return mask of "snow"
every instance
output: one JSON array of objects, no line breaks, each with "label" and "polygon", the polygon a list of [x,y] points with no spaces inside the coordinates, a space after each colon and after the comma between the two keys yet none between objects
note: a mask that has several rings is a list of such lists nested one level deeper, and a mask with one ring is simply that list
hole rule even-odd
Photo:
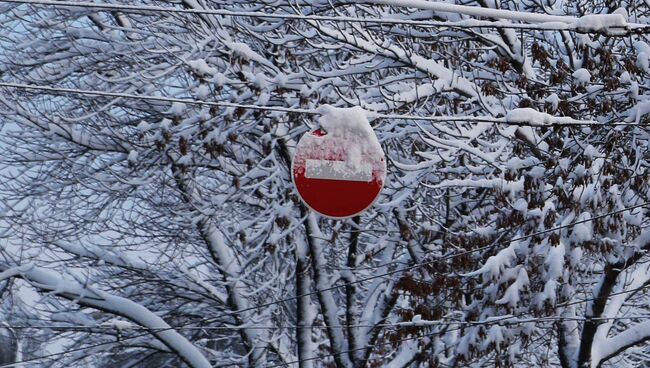
[{"label": "snow", "polygon": [[124,317],[144,327],[160,330],[152,334],[168,347],[177,353],[193,368],[210,368],[211,364],[196,347],[180,334],[173,329],[161,318],[143,306],[123,297],[115,296],[93,288],[64,280],[56,274],[51,271],[39,268],[32,265],[24,265],[4,270],[0,276],[10,272],[18,272],[35,287],[73,300],[82,305],[98,309],[104,311],[108,311]]},{"label": "snow", "polygon": [[547,279],[557,279],[561,277],[563,272],[565,249],[564,243],[561,243],[556,246],[550,247],[549,252],[546,258],[545,263],[547,267]]},{"label": "snow", "polygon": [[160,129],[163,130],[169,130],[170,127],[172,123],[173,122],[169,119],[166,118],[162,119],[159,125]]},{"label": "snow", "polygon": [[176,163],[182,166],[190,166],[193,164],[192,155],[190,154],[186,155],[184,155],[180,157],[176,160]]},{"label": "snow", "polygon": [[440,2],[436,2],[424,0],[375,0],[374,3],[403,7],[433,10],[439,12],[447,12],[455,14],[464,14],[477,17],[504,19],[551,26],[559,24],[570,25],[579,32],[601,32],[610,35],[626,35],[628,25],[626,16],[619,11],[612,14],[588,14],[578,18],[566,15],[556,15],[498,9],[474,6],[459,5]]},{"label": "snow", "polygon": [[501,326],[497,325],[493,325],[488,329],[486,343],[490,342],[494,342],[497,346],[502,342],[504,341],[504,336],[503,329]]},{"label": "snow", "polygon": [[[632,267],[624,270],[621,279],[626,280],[626,285],[627,290],[637,290],[650,281],[650,265],[643,264],[638,267]],[[612,339],[608,338],[610,334],[612,327],[616,321],[612,319],[609,319],[600,324],[594,339],[594,346],[598,347],[612,343],[616,344],[627,343],[631,343],[620,335]],[[620,284],[615,286],[611,301],[606,305],[602,315],[605,317],[613,318],[618,315],[629,297],[629,295],[623,291]],[[604,349],[599,349],[595,351],[594,358],[597,361],[610,354],[606,351],[612,348],[608,346]],[[650,244],[645,241],[650,241],[649,237],[645,233],[635,240],[640,241],[645,244]],[[633,335],[636,338],[643,338],[643,336]],[[638,325],[633,327],[637,329]]]},{"label": "snow", "polygon": [[637,54],[642,52],[648,54],[646,55],[650,55],[650,45],[649,45],[644,41],[640,40],[635,42],[634,43],[633,45],[637,52]]},{"label": "snow", "polygon": [[400,368],[408,366],[413,360],[419,352],[418,346],[417,342],[413,341],[405,341],[401,346],[396,356],[384,365],[385,368]]},{"label": "snow", "polygon": [[139,132],[143,133],[147,132],[150,128],[150,124],[145,121],[141,121],[137,126],[137,128],[139,131]]},{"label": "snow", "polygon": [[267,89],[268,87],[268,82],[266,77],[264,73],[258,73],[253,76],[253,77],[251,81],[255,84],[256,87],[262,90]]},{"label": "snow", "polygon": [[209,66],[205,59],[200,58],[195,60],[189,61],[188,64],[196,74],[202,77],[214,75],[217,73],[217,69],[213,67]]},{"label": "snow", "polygon": [[101,326],[107,326],[116,328],[116,329],[121,331],[131,329],[135,327],[130,321],[127,321],[119,319],[113,319],[111,320],[101,324]]},{"label": "snow", "polygon": [[553,93],[546,97],[545,101],[551,104],[552,108],[553,111],[557,110],[559,103],[559,98],[557,94],[555,93]]},{"label": "snow", "polygon": [[590,14],[582,16],[574,23],[576,29],[580,32],[602,32],[611,35],[625,35],[627,32],[626,28],[627,26],[627,21],[626,17],[619,13],[617,14]]},{"label": "snow", "polygon": [[[408,65],[412,65],[422,71],[436,78],[435,88],[441,90],[453,90],[464,95],[477,98],[481,97],[477,87],[474,83],[445,67],[440,63],[434,60],[425,58],[417,54],[409,53],[405,50],[397,45],[388,43],[380,47],[374,42],[355,37],[340,30],[326,27],[320,27],[321,31],[336,39],[347,42],[350,38],[355,40],[355,45],[370,53],[378,54],[382,54],[389,58],[397,58]],[[491,106],[485,106],[492,112]],[[308,88],[304,85],[303,88]]]},{"label": "snow", "polygon": [[131,150],[128,155],[127,160],[132,164],[136,164],[138,160],[138,152],[134,150]]},{"label": "snow", "polygon": [[592,363],[592,367],[597,367],[600,362],[606,358],[610,358],[612,354],[616,353],[623,349],[630,347],[637,344],[642,341],[646,341],[650,336],[650,322],[641,322],[633,326],[632,326],[610,338],[606,338],[595,341],[591,351],[595,354],[594,355]]},{"label": "snow", "polygon": [[[389,0],[339,4],[335,10],[326,1],[290,6],[285,2],[228,2],[228,11],[255,11],[255,15],[196,14],[206,9],[203,1],[189,0],[163,12],[75,11],[55,12],[52,7],[22,6],[0,13],[1,82],[19,82],[22,89],[0,85],[0,202],[5,213],[0,220],[1,276],[14,278],[10,291],[31,290],[24,303],[3,303],[0,313],[30,311],[59,325],[105,323],[107,332],[127,337],[150,327],[186,324],[207,330],[178,330],[179,335],[146,336],[130,343],[171,353],[164,358],[192,360],[191,366],[206,366],[201,354],[212,364],[262,368],[269,365],[354,367],[361,364],[403,367],[434,357],[441,366],[493,366],[496,355],[508,367],[543,361],[555,364],[562,346],[576,367],[589,290],[615,265],[626,264],[615,281],[604,315],[629,317],[649,301],[645,293],[625,293],[649,280],[645,238],[633,238],[648,225],[647,208],[591,219],[647,198],[647,128],[608,126],[609,122],[645,122],[650,114],[648,74],[644,62],[650,53],[641,31],[625,37],[605,37],[649,23],[641,6],[628,25],[623,7],[609,15],[595,3],[546,2],[542,12],[530,2],[481,2]],[[327,134],[306,133],[306,139],[322,146],[336,139],[339,155],[330,160],[306,158],[307,177],[370,180],[375,173],[366,156],[385,150],[379,167],[387,177],[380,204],[359,216],[360,221],[327,219],[310,214],[295,196],[289,165],[300,139],[314,124]],[[89,356],[63,356],[58,365],[84,364],[134,352],[94,328],[49,336],[45,329],[35,330],[47,345],[88,347],[97,341],[114,344]],[[634,330],[638,319],[599,324],[591,358],[642,339],[644,334],[616,335]],[[430,336],[386,345],[396,327],[410,327]],[[409,277],[442,289],[427,295],[408,287]],[[532,44],[542,46],[547,63],[533,63]],[[434,308],[441,318],[429,322],[418,305]],[[543,352],[526,341],[549,341],[554,348]],[[609,365],[627,361],[636,351],[626,349]],[[30,267],[47,267],[47,278],[36,279]],[[361,24],[344,18],[348,15],[373,19]],[[38,325],[38,320],[16,316],[16,322]],[[82,315],[65,317],[58,312],[78,309]],[[558,328],[567,328],[566,343],[557,338]],[[116,19],[127,20],[134,28],[116,27]],[[55,93],[46,86],[80,88]],[[10,260],[24,259],[27,267],[15,266]],[[180,138],[192,143],[180,152]],[[294,20],[270,17],[291,14]],[[376,22],[400,19],[404,24]],[[546,232],[559,224],[571,226]]]},{"label": "snow", "polygon": [[630,83],[631,82],[631,78],[629,72],[625,71],[620,75],[619,79],[621,83],[626,84]]},{"label": "snow", "polygon": [[475,271],[463,275],[469,277],[479,275],[483,275],[484,279],[494,279],[498,278],[505,267],[511,266],[512,262],[516,259],[515,249],[517,245],[514,241],[509,246],[501,250],[495,256],[490,256],[482,267]]},{"label": "snow", "polygon": [[516,211],[522,212],[524,216],[525,216],[528,210],[528,204],[526,200],[522,198],[519,198],[513,205],[513,209],[518,210]]},{"label": "snow", "polygon": [[60,312],[52,314],[51,319],[52,321],[61,322],[66,322],[70,324],[76,325],[87,326],[97,326],[97,321],[88,314],[81,312]]},{"label": "snow", "polygon": [[168,113],[175,117],[179,117],[183,115],[187,108],[185,104],[180,102],[173,102],[170,109]]},{"label": "snow", "polygon": [[444,180],[435,186],[439,188],[452,187],[461,187],[463,186],[481,188],[488,188],[499,189],[507,193],[513,194],[513,195],[523,190],[524,184],[524,179],[522,178],[516,181],[509,181],[497,178],[492,179],[479,179],[475,180],[471,179],[458,179]]},{"label": "snow", "polygon": [[281,88],[285,88],[286,87],[289,80],[288,76],[285,74],[281,72],[277,74],[273,80],[273,84],[274,84]]},{"label": "snow", "polygon": [[339,354],[341,362],[344,367],[353,367],[347,354],[341,354],[345,349],[345,341],[342,329],[332,327],[338,324],[338,318],[336,313],[338,309],[337,304],[331,291],[331,285],[327,277],[324,273],[324,266],[326,262],[324,255],[324,248],[321,241],[323,237],[314,213],[310,212],[307,216],[307,234],[310,254],[312,259],[312,267],[318,270],[314,274],[316,289],[319,290],[316,294],[321,308],[322,315],[328,329],[328,334],[334,353]]},{"label": "snow", "polygon": [[561,125],[566,124],[568,125],[577,123],[577,120],[567,117],[558,117],[550,115],[550,114],[537,111],[531,108],[517,108],[509,111],[505,117],[505,121],[509,123],[521,123],[535,126],[556,125]]},{"label": "snow", "polygon": [[[242,272],[241,267],[235,254],[232,248],[226,245],[225,239],[222,231],[210,221],[202,224],[199,229],[207,242],[214,261],[218,263],[228,285],[229,295],[230,302],[234,304],[237,310],[249,310],[250,306],[247,298],[241,294],[245,289],[238,279]],[[268,332],[251,329],[243,329],[247,342],[253,346],[252,351],[255,360],[261,360],[265,352],[265,348],[257,343],[259,339],[264,341]],[[243,314],[239,317],[243,321],[247,321],[251,318],[246,314]]]},{"label": "snow", "polygon": [[148,266],[142,261],[129,256],[126,254],[118,252],[109,248],[105,249],[91,244],[76,244],[71,242],[61,241],[57,241],[53,244],[66,251],[79,257],[85,257],[100,260],[112,265],[138,269],[143,270],[148,270]]},{"label": "snow", "polygon": [[[346,174],[342,171],[359,172],[361,176],[365,177],[364,173],[370,168],[373,176],[385,176],[384,154],[381,146],[368,120],[366,111],[359,107],[347,108],[340,108],[324,105],[318,109],[319,114],[318,123],[320,127],[326,134],[321,136],[310,134],[306,134],[302,139],[300,144],[311,149],[309,153],[313,155],[317,152],[324,152],[315,157],[327,157],[331,152],[336,153],[345,148],[344,157],[340,157],[342,164],[336,165],[331,164],[325,165],[310,165],[311,175],[315,177],[319,177],[326,174],[313,171],[319,168],[328,172],[337,169],[340,174],[347,177],[351,175]],[[294,162],[300,162],[303,158],[295,157]],[[304,160],[309,164],[309,159]]]},{"label": "snow", "polygon": [[200,99],[206,99],[206,97],[208,97],[211,91],[210,90],[209,86],[205,84],[200,84],[196,89],[195,93],[197,98]]},{"label": "snow", "polygon": [[225,44],[229,47],[234,54],[248,61],[254,61],[264,65],[272,66],[274,70],[276,68],[265,58],[258,53],[253,50],[250,46],[245,43],[241,42],[226,42]]},{"label": "snow", "polygon": [[584,69],[585,68],[581,68],[577,70],[572,74],[572,75],[577,85],[584,85],[588,83],[591,79],[591,75],[588,70]]},{"label": "snow", "polygon": [[[570,237],[571,241],[575,244],[578,244],[592,239],[593,233],[592,226],[593,226],[592,222],[582,222],[574,225]],[[590,219],[591,217],[590,213],[585,212],[580,215],[575,222],[584,221]]]},{"label": "snow", "polygon": [[355,162],[353,166],[343,161],[316,160],[308,159],[306,163],[305,177],[310,178],[336,180],[361,181],[368,182],[372,180],[372,166],[361,162]]},{"label": "snow", "polygon": [[502,298],[495,301],[496,304],[503,304],[507,305],[511,307],[515,307],[519,304],[520,298],[520,293],[525,286],[526,288],[529,284],[529,279],[526,271],[524,267],[520,268],[516,279],[506,290]]},{"label": "snow", "polygon": [[322,115],[318,120],[318,124],[329,134],[336,137],[344,137],[349,134],[362,138],[366,141],[362,143],[368,146],[368,149],[373,149],[377,150],[381,148],[374,131],[369,123],[366,111],[357,106],[350,108],[340,108],[327,105],[319,107],[318,112]]},{"label": "snow", "polygon": [[565,245],[561,241],[558,245],[549,247],[549,251],[544,262],[547,269],[546,274],[546,280],[542,294],[540,296],[541,300],[549,300],[553,306],[555,305],[557,298],[556,289],[561,283],[564,270]]},{"label": "snow", "polygon": [[636,62],[636,66],[643,72],[648,72],[650,64],[649,61],[649,55],[645,52],[639,52],[637,55]]},{"label": "snow", "polygon": [[484,7],[460,5],[424,0],[373,0],[374,3],[394,6],[433,10],[439,12],[447,12],[457,14],[463,14],[480,17],[504,19],[515,20],[534,23],[556,22],[567,23],[574,23],[579,19],[571,16],[560,16],[534,13],[520,12],[502,9],[493,9]]},{"label": "snow", "polygon": [[229,78],[226,78],[224,74],[220,73],[215,73],[215,74],[211,80],[217,87],[221,87],[225,85],[227,83],[228,79]]}]

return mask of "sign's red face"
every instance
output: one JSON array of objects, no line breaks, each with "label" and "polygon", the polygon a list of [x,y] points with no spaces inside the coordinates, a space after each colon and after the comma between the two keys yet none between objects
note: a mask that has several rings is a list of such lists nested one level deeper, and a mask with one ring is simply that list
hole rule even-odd
[{"label": "sign's red face", "polygon": [[348,134],[344,136],[331,135],[320,130],[316,130],[305,134],[297,144],[292,166],[292,174],[294,183],[302,200],[313,210],[325,216],[333,218],[346,218],[356,215],[368,208],[377,198],[383,186],[386,175],[386,166],[383,153],[375,137],[371,137],[374,141],[366,142],[370,137],[360,135]]}]

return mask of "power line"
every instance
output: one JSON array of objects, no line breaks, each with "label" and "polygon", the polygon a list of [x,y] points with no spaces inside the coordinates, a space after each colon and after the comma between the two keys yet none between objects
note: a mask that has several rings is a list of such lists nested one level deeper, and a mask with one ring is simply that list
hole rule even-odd
[{"label": "power line", "polygon": [[[228,312],[231,314],[243,312],[273,305],[288,301],[294,300],[299,298],[316,294],[320,292],[334,290],[343,287],[398,273],[407,271],[446,260],[458,257],[464,255],[489,249],[499,245],[508,244],[512,242],[521,240],[566,228],[579,224],[588,222],[614,214],[623,212],[648,205],[650,202],[648,202],[614,211],[583,220],[549,229],[509,240],[509,241],[492,244],[488,246],[462,252],[403,268],[361,279],[351,282],[338,285],[334,285],[325,289],[316,290],[312,292],[288,298],[277,300],[273,302],[234,311]],[[186,101],[182,99],[171,99],[178,101]],[[309,113],[317,113],[316,111],[310,110]],[[119,94],[116,95],[119,97],[124,97]],[[49,89],[51,87],[41,87]]]},{"label": "power line", "polygon": [[[41,91],[54,94],[70,94],[86,96],[97,96],[140,100],[170,103],[183,103],[183,104],[245,109],[286,113],[294,113],[312,115],[321,115],[318,109],[307,109],[276,106],[243,104],[239,103],[219,101],[206,101],[182,98],[131,94],[127,93],[54,87],[4,82],[0,82],[0,87],[27,90]],[[560,117],[550,123],[535,124],[527,123],[520,120],[510,120],[506,117],[472,116],[422,116],[403,114],[385,114],[369,111],[369,117],[374,119],[403,120],[416,120],[434,122],[465,122],[472,123],[505,124],[516,126],[539,127],[582,126],[600,126],[604,127],[615,126],[650,126],[650,124],[640,123],[601,123],[589,120],[578,120]]]},{"label": "power line", "polygon": [[[276,368],[292,364],[313,360],[326,358],[374,347],[393,343],[419,339],[427,337],[445,334],[451,332],[460,330],[466,327],[464,324],[455,328],[447,329],[412,337],[408,337],[392,341],[370,345],[353,349],[341,351],[337,353],[325,354],[310,358],[288,362],[282,364],[270,365],[265,366],[265,368]],[[627,317],[593,317],[589,318],[577,317],[551,317],[541,318],[551,322],[558,321],[569,320],[582,321],[591,320],[602,321],[649,318],[650,316],[631,316]],[[473,326],[485,326],[507,322],[507,320],[525,315],[531,314],[531,312],[526,312],[518,315],[510,315],[485,321],[466,321]],[[646,285],[642,287],[626,291],[627,292],[633,292],[645,288],[650,287],[650,285]],[[514,321],[518,323],[531,323],[536,322],[531,319],[527,321]],[[622,291],[615,294],[622,294]],[[587,301],[586,299],[579,302]],[[539,318],[534,319],[539,321]],[[596,298],[592,298],[594,301]]]},{"label": "power line", "polygon": [[[576,321],[596,320],[597,321],[612,321],[638,319],[648,319],[650,316],[603,317],[565,317],[559,316],[530,318],[525,320],[510,320],[533,313],[529,311],[515,315],[508,315],[481,321],[431,321],[409,322],[394,324],[379,324],[371,326],[361,325],[349,325],[352,327],[380,327],[384,326],[397,327],[432,327],[440,325],[444,326],[453,325],[458,325],[458,327],[411,337],[408,337],[384,343],[379,343],[341,352],[321,355],[306,359],[287,362],[275,365],[268,365],[264,368],[274,368],[316,359],[320,359],[383,345],[423,338],[460,330],[466,327],[485,326],[504,323],[515,324],[563,321],[567,320]],[[157,332],[174,329],[190,329],[190,325],[155,329],[143,327],[139,329],[150,331],[144,334],[128,337],[116,342],[106,342],[78,348],[63,352],[51,354],[5,365],[0,366],[0,368],[14,367],[20,365],[31,362],[38,361],[60,355],[101,346],[125,341],[149,335],[153,332]],[[634,292],[650,287],[650,284],[633,289],[610,294],[610,296]],[[563,304],[557,306],[566,306],[597,299],[595,298],[590,298]],[[324,327],[326,326],[291,326],[295,328],[305,328]],[[28,326],[12,326],[4,325],[13,328],[35,328]],[[234,363],[218,366],[221,367],[227,367],[239,365]],[[347,328],[348,325],[335,326],[335,328]],[[207,327],[195,327],[194,329],[211,329]],[[88,328],[91,326],[78,326]]]},{"label": "power line", "polygon": [[[219,330],[268,329],[333,328],[363,327],[374,328],[380,327],[393,328],[422,328],[440,326],[448,326],[459,325],[457,329],[451,329],[404,339],[409,340],[445,333],[465,327],[469,327],[499,324],[517,324],[562,321],[585,321],[589,320],[604,321],[614,321],[640,319],[650,319],[650,315],[611,317],[575,317],[557,316],[539,317],[524,319],[516,319],[534,312],[528,311],[520,314],[493,317],[492,319],[480,321],[442,321],[444,320],[389,323],[370,325],[359,324],[355,325],[344,324],[332,326],[308,325],[274,326],[206,326],[202,327],[188,326],[181,326],[161,328],[149,328],[141,326],[120,328],[119,325],[77,326],[16,326],[4,324],[3,327],[18,329],[34,329],[43,328],[79,331],[97,328],[116,330],[137,330],[148,331],[148,333],[122,339],[126,340],[144,336],[152,333],[170,330]],[[543,231],[546,232],[568,227],[583,223],[612,214],[618,213],[649,204],[649,202],[594,217]],[[1,367],[11,367],[16,365],[39,360],[76,351],[112,343],[108,342],[80,348],[65,352],[57,353],[7,365],[0,366]],[[636,288],[612,293],[609,297],[617,295],[632,293],[649,288],[650,284]],[[566,303],[558,304],[557,308],[595,300],[598,298],[587,298]],[[337,353],[321,355],[312,359],[320,359],[354,351],[350,350]],[[277,367],[287,364],[299,363],[303,360],[277,365],[267,366],[267,368]],[[383,343],[357,348],[356,350],[383,345]],[[538,235],[543,232],[537,232],[517,239]],[[282,301],[277,301],[271,304],[276,304]],[[418,267],[417,264],[410,268]],[[465,252],[466,254],[476,250]],[[340,285],[335,287],[341,287],[346,285]]]},{"label": "power line", "polygon": [[205,101],[189,99],[185,99],[170,97],[137,95],[125,93],[103,91],[91,90],[84,90],[67,88],[63,88],[13,83],[0,82],[0,87],[28,90],[35,90],[53,93],[59,93],[80,95],[108,97],[142,100],[171,103],[180,103],[194,105],[199,105],[221,107],[240,108],[267,111],[274,111],[287,113],[319,114],[314,110],[295,108],[290,108],[278,106],[265,106],[243,104],[228,102]]},{"label": "power line", "polygon": [[[540,317],[523,320],[512,320],[524,314],[518,315],[508,315],[482,321],[432,321],[408,322],[393,324],[361,325],[346,325],[334,326],[334,328],[361,327],[371,327],[422,328],[440,326],[452,326],[457,325],[458,327],[395,340],[342,351],[337,353],[323,354],[310,358],[283,363],[276,365],[268,365],[264,368],[273,368],[317,359],[321,359],[338,355],[380,346],[448,333],[459,330],[465,327],[485,326],[497,324],[518,324],[542,322],[597,320],[598,321],[611,321],[641,319],[650,319],[650,315],[640,316],[610,317],[596,317],[592,318],[578,317]],[[104,342],[72,349],[64,352],[54,353],[0,366],[0,368],[13,367],[79,351],[90,349],[101,346],[115,344],[145,336],[151,336],[151,332],[159,332],[172,329],[176,330],[191,329],[199,330],[222,329],[218,327],[181,327],[157,328],[128,328],[128,330],[144,330],[148,333],[125,337],[118,341]],[[63,329],[92,328],[101,326],[63,326],[59,327],[45,326],[17,326],[3,325],[15,329],[27,329],[42,328]],[[293,328],[311,328],[318,327],[325,328],[325,326],[315,326],[289,326]],[[287,326],[260,327],[256,329],[267,329],[286,328]],[[218,366],[223,367],[235,366],[239,364],[234,363]],[[102,326],[116,328],[111,326]]]},{"label": "power line", "polygon": [[333,285],[329,287],[290,297],[285,298],[255,306],[244,308],[238,310],[225,312],[227,314],[236,314],[267,307],[290,301],[296,300],[303,297],[315,295],[322,292],[335,290],[341,288],[384,277],[412,270],[462,256],[490,249],[500,245],[506,245],[513,242],[527,239],[548,233],[586,223],[602,218],[634,209],[649,206],[650,202],[647,202],[599,215],[586,219],[572,222],[568,224],[555,227],[530,234],[514,238],[507,241],[495,243],[490,245],[470,250],[464,251],[428,261],[414,264],[410,266],[363,278],[337,285]]},{"label": "power line", "polygon": [[[637,319],[646,319],[650,316],[604,317],[540,317],[523,320],[509,321],[531,313],[526,312],[518,315],[510,315],[485,321],[427,321],[398,323],[394,324],[356,325],[356,327],[432,327],[438,325],[450,325],[469,326],[486,325],[502,323],[528,323],[570,320],[578,321],[595,320],[609,321]],[[650,204],[650,202],[629,207],[587,219],[517,238],[503,243],[508,243],[547,232],[573,226],[610,215],[641,207]],[[233,329],[256,328],[256,326],[241,327],[226,326],[222,327],[212,326],[200,327],[182,326],[154,329],[139,326],[137,330],[147,330],[149,333],[123,339],[127,340],[148,335],[151,332],[159,332],[164,330],[181,329],[211,329],[215,330],[222,329]],[[109,342],[75,349],[65,352],[52,354],[6,365],[0,366],[0,368],[14,366],[76,351],[113,343]],[[645,285],[638,288],[613,293],[609,296],[635,292],[649,287],[650,285]],[[35,327],[27,326],[16,326],[4,325],[11,328],[62,328],[53,326],[39,326]],[[557,305],[566,306],[586,302],[597,298],[590,298]],[[307,360],[319,359],[353,351],[349,350],[333,354],[321,355]],[[284,326],[284,328],[325,328],[326,326]],[[439,259],[409,267],[411,269],[443,260]],[[275,301],[274,304],[313,294],[314,292],[283,300]],[[279,367],[288,364],[298,363],[305,360],[301,360],[272,366],[267,366],[267,368]],[[390,274],[389,273],[353,282],[348,284],[356,283]],[[70,329],[81,328],[93,328],[93,326],[66,326]],[[339,325],[332,328],[340,328],[355,327],[355,325]],[[355,349],[357,350],[382,345],[376,344]],[[412,338],[407,338],[406,340],[425,337],[433,334],[429,334]],[[475,250],[465,252],[461,254],[469,253],[487,248],[483,247]],[[450,329],[434,333],[439,334],[451,331]],[[347,285],[338,285],[328,289],[342,287]],[[116,326],[103,326],[118,330]],[[263,307],[258,306],[248,310]],[[271,328],[259,326],[257,328]],[[283,328],[281,325],[276,328]],[[246,310],[235,311],[242,312]]]},{"label": "power line", "polygon": [[[165,98],[153,96],[122,95],[117,96],[110,92],[90,91],[83,91],[90,95],[96,95],[110,97],[135,98],[168,102],[178,102],[183,103],[242,108],[271,111],[288,112],[292,112],[306,114],[318,114],[316,110],[299,109],[269,106],[264,106],[250,105],[222,102],[212,102],[170,98]],[[390,115],[378,114],[377,118],[396,119],[423,120],[434,121],[465,121],[495,123],[505,123],[513,125],[534,126],[540,126],[536,125],[517,124],[497,118],[463,117],[423,117],[403,115]],[[356,22],[385,23],[389,24],[399,20],[389,19],[381,20],[375,19],[369,20],[360,18],[348,19],[344,17],[302,16],[294,15],[294,17],[288,17],[284,19],[333,18],[331,19],[312,19],[316,20],[343,21]],[[548,320],[587,320],[587,318],[570,318],[558,317],[553,319],[543,318],[531,319],[528,321],[513,321],[513,323],[527,323]],[[10,0],[5,2],[22,3],[37,3],[47,5],[57,5],[67,2],[49,1],[17,0],[13,1]],[[186,329],[218,329],[271,328],[265,326],[239,327],[189,327]],[[621,123],[605,124],[590,122],[579,123],[579,122],[568,124],[556,124],[559,125],[642,125],[646,126],[646,124],[637,124]],[[648,318],[648,316],[629,316],[631,317],[593,318],[589,318],[592,320],[618,320],[629,319]],[[388,327],[392,326],[403,327],[424,327],[433,326],[433,324],[409,326],[401,324],[382,324],[373,327]],[[450,321],[448,322],[441,322],[440,325],[458,324],[475,325],[483,323],[468,321]],[[193,13],[214,14],[203,11],[191,11],[188,9],[176,9],[174,10],[182,10],[178,13]],[[319,327],[323,328],[326,326],[281,326],[277,328],[312,328]],[[261,18],[281,18],[285,15],[264,14],[259,16]],[[229,12],[229,14],[219,14],[227,16],[253,16],[251,15],[244,15],[248,12],[238,12],[241,14],[233,14],[237,12]],[[79,350],[85,349],[107,344],[103,343],[88,347],[75,349],[67,352],[52,355],[64,354]],[[362,325],[340,325],[333,328],[358,327],[369,327]],[[305,359],[274,366],[267,366],[268,368],[306,361]],[[501,28],[519,28],[523,29],[526,27],[513,27],[521,25],[502,26]],[[339,352],[339,354],[347,353],[356,350],[368,348],[367,346],[362,348]],[[324,355],[306,360],[318,359],[329,356],[334,356],[335,354]],[[486,321],[483,324],[503,322],[496,319],[494,320]],[[416,23],[419,21],[413,21],[405,22],[400,20],[400,23],[394,24],[407,24]],[[58,92],[69,93],[77,93],[65,88],[62,92],[60,88]],[[583,222],[577,222],[563,226],[566,228]],[[97,8],[96,3],[88,3],[90,8]],[[506,244],[519,240],[523,238],[517,238],[503,243]],[[27,326],[10,326],[13,328],[31,328]],[[115,10],[124,10],[124,5],[115,5],[120,8]],[[545,230],[545,232],[558,230],[564,227]],[[159,329],[141,328],[152,331],[161,330]],[[447,24],[438,26],[459,27]],[[489,248],[499,245],[499,242],[488,247]],[[449,22],[426,22],[429,23],[451,23]],[[44,359],[49,356],[43,356],[35,359]],[[3,367],[13,366],[18,363],[13,363]],[[81,326],[70,326],[70,328],[81,328]],[[595,218],[583,221],[585,222],[595,220]],[[428,335],[414,337],[419,339]],[[474,25],[470,28],[482,27]],[[534,236],[541,233],[537,233],[528,236]],[[402,272],[407,269],[403,269],[396,272]],[[499,22],[485,22],[495,24]],[[118,328],[113,326],[105,326],[112,328]],[[26,86],[33,89],[35,86]],[[370,345],[372,346],[378,346],[383,344]],[[493,25],[484,27],[496,27]],[[176,329],[172,327],[164,329]],[[315,292],[326,291],[324,290],[319,290]],[[625,211],[632,208],[621,210]],[[342,284],[340,287],[347,286]],[[186,328],[179,327],[181,330]],[[366,281],[360,280],[356,282]],[[147,334],[138,336],[146,336]],[[478,249],[472,251],[478,251]]]},{"label": "power line", "polygon": [[[446,21],[430,21],[388,18],[363,18],[338,15],[329,16],[319,15],[310,15],[283,13],[268,13],[256,11],[238,11],[222,9],[187,9],[171,7],[121,4],[98,3],[79,1],[31,0],[0,0],[0,2],[11,3],[60,7],[72,7],[103,10],[134,14],[165,13],[211,15],[265,19],[280,19],[306,21],[325,21],[351,23],[401,25],[425,27],[440,27],[466,29],[486,28],[531,30],[542,31],[576,31],[582,33],[604,33],[599,31],[579,29],[573,22],[544,22],[536,24],[478,20]],[[608,27],[616,31],[615,35],[624,35],[624,32],[639,33],[645,32],[649,27],[642,24],[628,24],[624,26],[614,26]]]},{"label": "power line", "polygon": [[64,352],[53,353],[20,361],[1,365],[0,368],[18,367],[27,363],[32,363],[51,358],[75,352],[94,348],[106,345],[117,344],[122,342],[128,340],[151,335],[150,333],[145,333],[139,335],[128,337],[121,340],[115,341],[111,341],[94,344],[89,346],[85,346],[77,348],[74,348]]},{"label": "power line", "polygon": [[[407,341],[416,340],[428,337],[446,334],[450,332],[457,331],[462,329],[466,326],[459,326],[459,327],[426,333],[425,334],[388,341],[351,349],[343,350],[336,353],[324,354],[309,358],[296,360],[279,364],[269,365],[264,366],[264,368],[273,368],[284,367],[290,364],[295,364],[307,361],[318,360],[325,358],[337,356],[357,351],[361,351],[369,348],[373,348],[378,346],[391,345],[395,344],[397,341],[401,343]],[[503,322],[503,320],[494,319],[489,321],[479,322],[472,323],[475,325],[490,325]],[[228,365],[218,366],[220,367],[226,367],[233,366],[236,364],[232,364]],[[551,320],[552,321],[556,321],[563,317],[559,317]],[[521,322],[524,323],[531,323],[529,322]],[[595,317],[593,320],[597,320]]]},{"label": "power line", "polygon": [[[330,326],[320,325],[293,325],[259,326],[191,326],[185,325],[155,328],[140,326],[100,325],[93,326],[87,325],[65,325],[61,326],[49,325],[19,325],[1,324],[0,328],[4,328],[20,330],[28,329],[67,330],[75,331],[100,330],[135,331],[161,332],[171,330],[192,330],[197,331],[208,330],[219,331],[224,330],[228,331],[251,330],[310,329],[325,329],[330,328],[335,329],[358,328],[422,328],[439,326],[456,325],[471,326],[504,322],[510,324],[562,321],[566,320],[575,321],[584,321],[588,320],[607,321],[642,319],[650,319],[650,315],[625,316],[617,317],[577,317],[547,316],[512,320],[530,314],[529,312],[513,315],[496,316],[489,320],[477,321],[440,320],[408,321],[392,323],[366,324],[342,324]],[[636,292],[640,288],[635,288],[618,294]],[[574,303],[580,303],[594,299],[582,299]]]},{"label": "power line", "polygon": [[[401,342],[440,334],[461,329],[462,327],[451,329],[445,331],[429,333],[422,336],[402,338],[395,341],[380,343],[349,350],[342,351],[337,353],[325,354],[310,358],[292,361],[274,365],[266,365],[265,368],[283,367],[292,364],[335,356],[355,351],[393,343],[397,341]],[[72,349],[65,352],[54,353],[42,356],[2,365],[0,368],[5,368],[21,366],[27,363],[31,363],[74,352],[90,349],[101,346],[114,344],[146,336],[151,334],[148,333],[124,338],[118,341],[112,341],[94,344],[89,346],[81,347]],[[219,368],[225,367],[240,366],[240,363],[232,363],[230,364],[218,365]]]}]

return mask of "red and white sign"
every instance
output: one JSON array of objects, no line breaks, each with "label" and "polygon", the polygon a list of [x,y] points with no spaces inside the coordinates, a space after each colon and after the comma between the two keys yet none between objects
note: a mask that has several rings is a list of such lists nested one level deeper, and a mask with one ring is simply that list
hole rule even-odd
[{"label": "red and white sign", "polygon": [[[372,129],[364,116],[360,116],[354,109],[334,109],[339,114],[330,114],[329,119],[321,120],[321,125],[325,130],[320,129],[304,134],[297,145],[292,165],[292,175],[294,183],[303,202],[314,211],[331,218],[346,218],[356,215],[370,207],[377,198],[384,184],[386,176],[386,166],[383,152]],[[342,114],[346,110],[352,110],[358,114]],[[339,122],[331,122],[338,117]]]}]

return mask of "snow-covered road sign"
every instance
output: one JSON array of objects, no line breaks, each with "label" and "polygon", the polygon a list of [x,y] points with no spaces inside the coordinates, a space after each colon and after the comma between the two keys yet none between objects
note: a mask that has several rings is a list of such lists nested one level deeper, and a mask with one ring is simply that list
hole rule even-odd
[{"label": "snow-covered road sign", "polygon": [[325,216],[333,218],[347,218],[363,212],[376,200],[384,184],[386,176],[386,165],[383,151],[362,109],[358,108],[348,109],[340,109],[328,107],[319,121],[321,128],[304,134],[297,145],[292,165],[292,178],[299,194],[304,203],[313,210]]}]

